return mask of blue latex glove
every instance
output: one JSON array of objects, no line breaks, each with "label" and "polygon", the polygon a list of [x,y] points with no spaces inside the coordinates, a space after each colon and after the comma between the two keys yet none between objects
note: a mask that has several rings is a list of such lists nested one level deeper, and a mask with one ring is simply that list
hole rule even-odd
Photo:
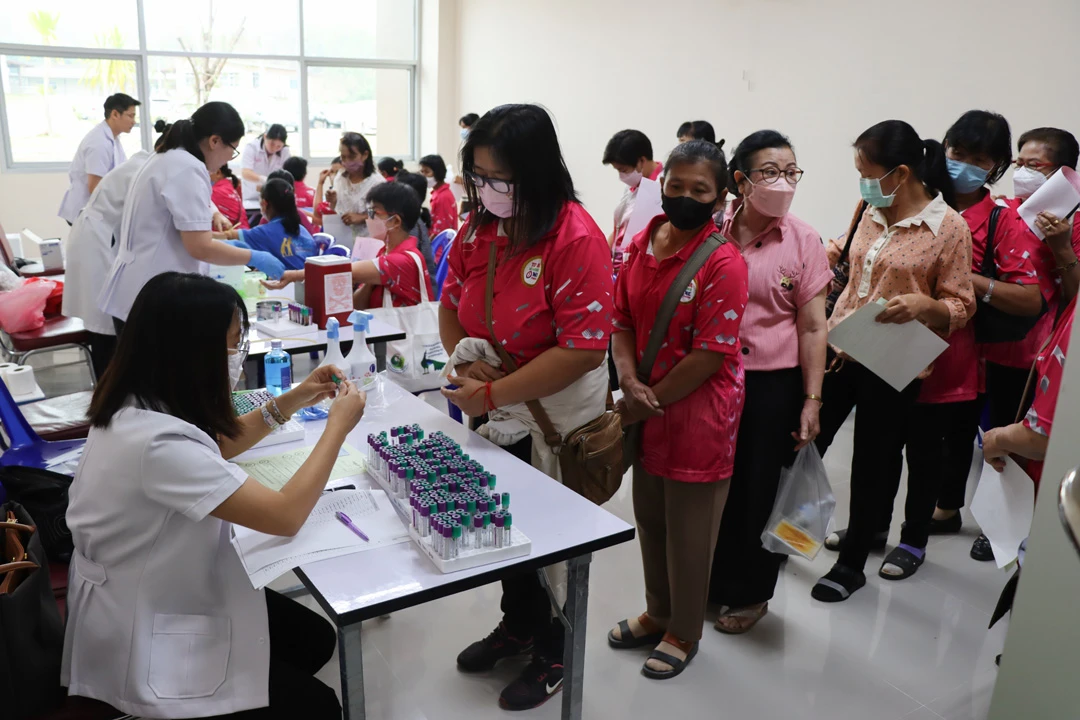
[{"label": "blue latex glove", "polygon": [[262,272],[271,280],[277,280],[282,277],[286,269],[282,262],[276,257],[269,252],[256,250],[252,250],[249,265]]}]

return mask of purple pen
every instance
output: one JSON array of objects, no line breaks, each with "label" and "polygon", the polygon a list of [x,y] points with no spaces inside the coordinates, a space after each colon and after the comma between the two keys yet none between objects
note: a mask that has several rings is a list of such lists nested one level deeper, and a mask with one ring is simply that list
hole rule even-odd
[{"label": "purple pen", "polygon": [[366,542],[370,542],[370,540],[351,520],[348,515],[339,511],[335,513],[336,518],[357,535]]}]

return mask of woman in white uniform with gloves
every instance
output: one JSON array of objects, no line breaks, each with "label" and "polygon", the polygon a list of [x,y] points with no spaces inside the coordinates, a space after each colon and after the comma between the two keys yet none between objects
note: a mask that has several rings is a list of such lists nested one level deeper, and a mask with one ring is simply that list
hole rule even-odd
[{"label": "woman in white uniform with gloves", "polygon": [[[302,527],[322,493],[346,437],[363,415],[366,397],[347,380],[336,386],[332,376],[345,377],[345,371],[329,366],[318,368],[306,381],[255,411],[236,417],[229,395],[246,358],[247,316],[242,298],[230,287],[205,276],[170,272],[152,277],[136,298],[110,368],[95,390],[89,414],[93,427],[71,489],[67,518],[75,548],[71,563],[62,681],[71,694],[98,699],[132,715],[154,718],[189,718],[233,714],[246,720],[269,718],[341,719],[341,709],[334,691],[313,677],[332,656],[336,637],[331,626],[312,611],[272,591],[255,590],[230,543],[231,523],[271,535],[292,536]],[[309,458],[278,493],[263,486],[227,460],[252,447],[291,414],[336,393],[325,427]]]},{"label": "woman in white uniform with gloves", "polygon": [[244,125],[236,110],[225,102],[211,102],[202,106],[188,119],[174,122],[138,175],[126,200],[116,258],[99,300],[99,308],[114,319],[119,333],[137,295],[150,278],[167,271],[198,272],[202,263],[224,266],[246,265],[255,267],[274,280],[284,272],[283,264],[270,253],[235,247],[213,239],[210,173],[237,156],[236,146],[244,135]]}]

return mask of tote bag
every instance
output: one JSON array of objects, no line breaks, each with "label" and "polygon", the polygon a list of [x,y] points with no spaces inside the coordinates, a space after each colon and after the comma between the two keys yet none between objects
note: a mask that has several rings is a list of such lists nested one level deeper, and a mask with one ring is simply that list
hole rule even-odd
[{"label": "tote bag", "polygon": [[[438,302],[431,302],[427,289],[427,283],[420,282],[421,302],[416,306],[394,307],[389,289],[383,288],[383,307],[368,310],[376,317],[406,332],[406,339],[387,343],[386,364],[389,378],[402,387],[414,393],[437,389],[442,386],[440,372],[449,359],[441,341],[438,317]],[[408,252],[416,264],[420,279],[424,277],[424,261],[417,253]]]}]

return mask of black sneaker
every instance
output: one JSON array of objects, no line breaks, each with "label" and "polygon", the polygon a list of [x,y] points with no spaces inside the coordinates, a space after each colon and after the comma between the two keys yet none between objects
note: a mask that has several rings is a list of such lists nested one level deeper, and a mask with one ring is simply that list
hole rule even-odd
[{"label": "black sneaker", "polygon": [[500,696],[500,706],[504,709],[514,711],[531,709],[541,705],[563,688],[563,664],[550,662],[539,656],[535,656],[519,677],[504,689]]},{"label": "black sneaker", "polygon": [[530,654],[533,649],[533,639],[529,638],[524,640],[513,637],[506,630],[504,624],[500,623],[485,639],[473,643],[459,654],[457,661],[458,667],[465,672],[479,672],[491,670],[499,660]]}]

